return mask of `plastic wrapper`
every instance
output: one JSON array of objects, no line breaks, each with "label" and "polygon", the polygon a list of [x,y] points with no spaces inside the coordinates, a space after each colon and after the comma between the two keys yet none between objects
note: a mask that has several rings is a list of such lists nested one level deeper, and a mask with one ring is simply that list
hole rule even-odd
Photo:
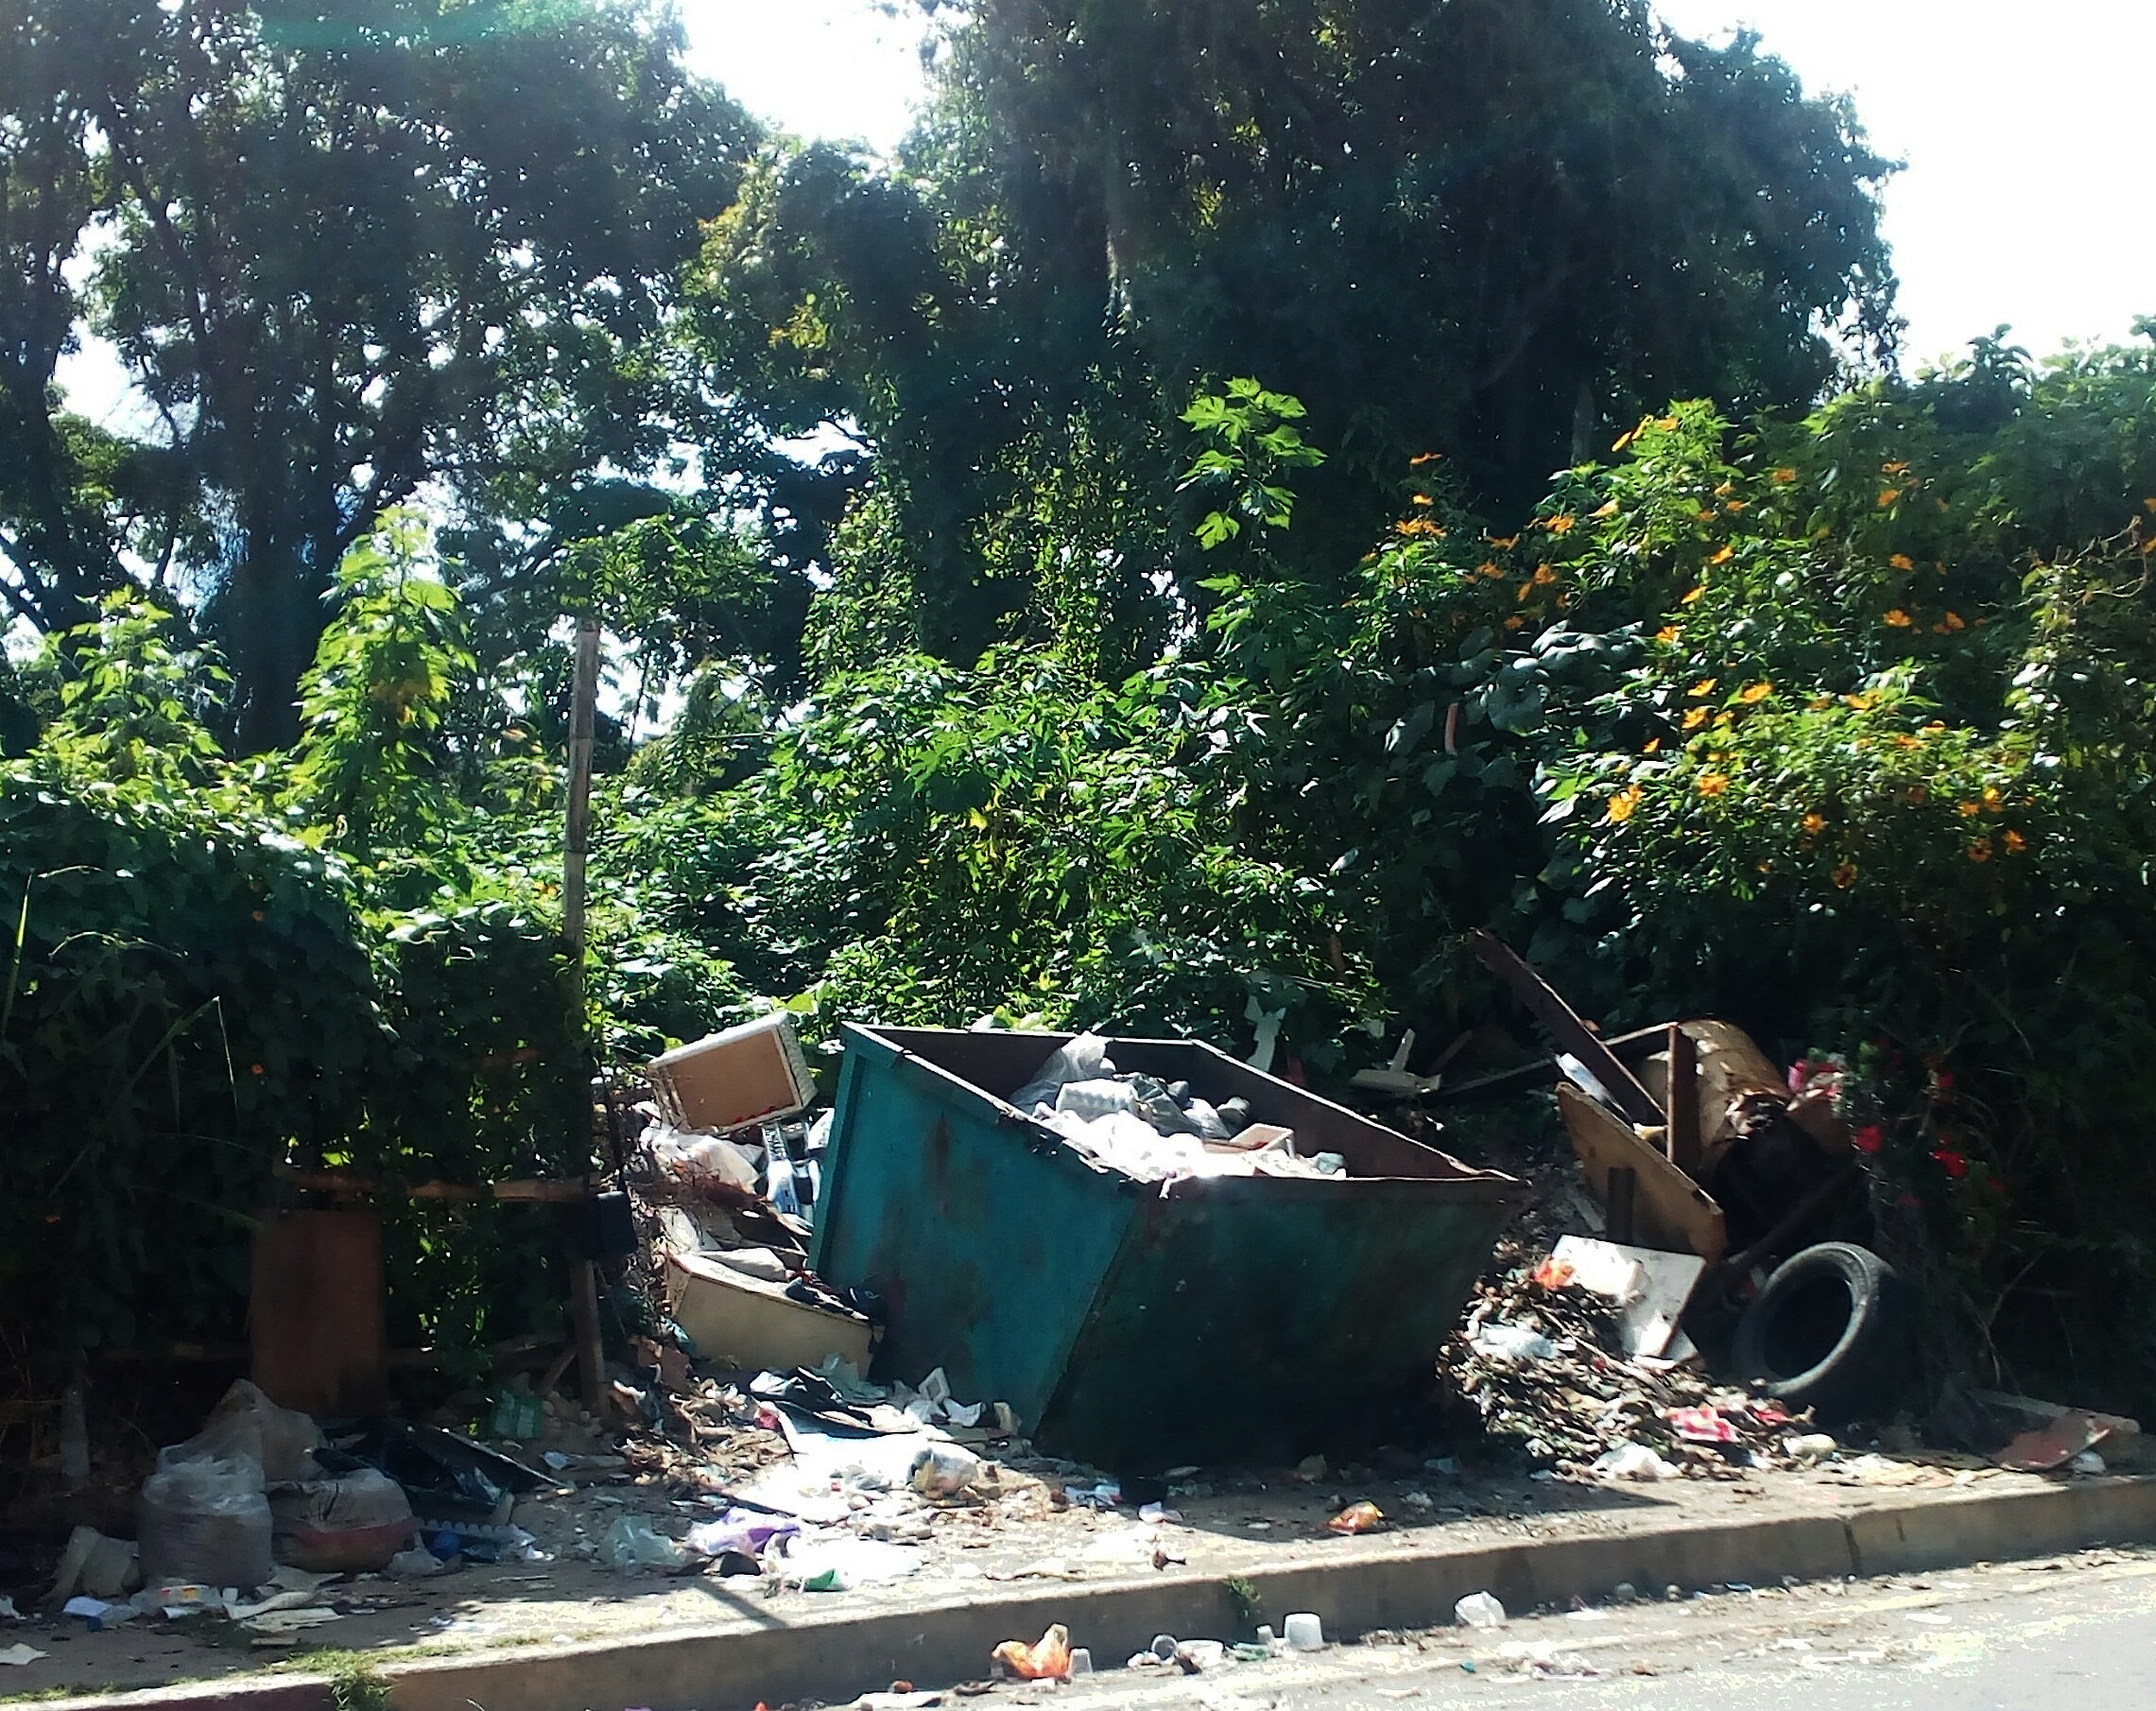
[{"label": "plastic wrapper", "polygon": [[140,1498],[138,1531],[143,1574],[148,1585],[192,1581],[220,1587],[253,1587],[266,1581],[273,1571],[272,1517],[260,1465],[251,1460],[187,1457],[169,1449],[161,1453],[159,1469],[145,1480]]},{"label": "plastic wrapper", "polygon": [[313,1454],[320,1435],[312,1416],[275,1405],[254,1383],[239,1379],[229,1388],[194,1438],[164,1452],[175,1460],[205,1460],[240,1459],[253,1461],[261,1470],[263,1481],[272,1484],[318,1478],[321,1471]]}]

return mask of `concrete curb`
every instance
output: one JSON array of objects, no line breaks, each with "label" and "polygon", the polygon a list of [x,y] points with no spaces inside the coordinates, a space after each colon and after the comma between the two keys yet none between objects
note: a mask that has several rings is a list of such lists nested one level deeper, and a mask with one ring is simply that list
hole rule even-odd
[{"label": "concrete curb", "polygon": [[[1442,1624],[1459,1596],[1487,1588],[1512,1609],[1607,1594],[1622,1581],[1643,1590],[1908,1572],[2156,1538],[2156,1477],[2113,1479],[1735,1522],[1669,1524],[1615,1535],[1555,1538],[1349,1558],[1250,1573],[1268,1620],[1299,1609],[1318,1612],[1332,1635]],[[499,1651],[385,1667],[395,1711],[610,1711],[630,1705],[728,1711],[810,1698],[839,1704],[901,1678],[930,1686],[984,1675],[993,1645],[1063,1621],[1104,1666],[1119,1662],[1162,1632],[1219,1636],[1233,1632],[1236,1613],[1222,1579],[1184,1575],[1016,1592],[902,1611],[817,1614],[798,1622],[774,1614],[758,1629],[670,1633],[646,1639]],[[45,1702],[44,1711],[171,1704],[192,1711],[329,1711],[326,1680],[281,1676],[156,1692]]]}]

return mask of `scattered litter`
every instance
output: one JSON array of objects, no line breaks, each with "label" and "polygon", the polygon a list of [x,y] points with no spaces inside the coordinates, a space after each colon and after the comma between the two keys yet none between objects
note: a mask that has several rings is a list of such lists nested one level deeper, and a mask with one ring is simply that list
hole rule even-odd
[{"label": "scattered litter", "polygon": [[1479,1629],[1493,1629],[1507,1624],[1508,1616],[1504,1606],[1494,1596],[1486,1591],[1466,1595],[1456,1602],[1454,1614],[1457,1621],[1463,1626]]},{"label": "scattered litter", "polygon": [[1629,1442],[1606,1452],[1592,1463],[1590,1471],[1599,1478],[1642,1481],[1656,1481],[1682,1478],[1682,1470],[1666,1460],[1648,1445]]},{"label": "scattered litter", "polygon": [[648,1568],[668,1569],[681,1566],[688,1560],[681,1544],[656,1531],[646,1519],[627,1513],[616,1517],[608,1529],[601,1550],[603,1560],[614,1570],[628,1574]]},{"label": "scattered litter", "polygon": [[1071,1651],[1067,1628],[1059,1623],[1050,1626],[1038,1642],[1030,1646],[1020,1640],[1009,1640],[997,1646],[992,1654],[993,1661],[1001,1665],[1012,1675],[1022,1680],[1068,1680],[1071,1673]]},{"label": "scattered litter", "polygon": [[22,1667],[46,1657],[47,1653],[22,1643],[18,1643],[0,1651],[0,1665]]},{"label": "scattered litter", "polygon": [[78,1596],[67,1599],[62,1606],[62,1614],[84,1619],[92,1632],[129,1621],[136,1613],[131,1605],[113,1603],[95,1598]]},{"label": "scattered litter", "polygon": [[1374,1503],[1365,1500],[1347,1506],[1328,1521],[1328,1530],[1336,1534],[1352,1535],[1376,1530],[1385,1525],[1385,1516]]},{"label": "scattered litter", "polygon": [[914,1457],[908,1470],[908,1484],[926,1496],[949,1497],[970,1491],[982,1481],[987,1469],[981,1460],[960,1446],[944,1444],[923,1447]]},{"label": "scattered litter", "polygon": [[2099,1475],[2107,1472],[2107,1464],[2103,1457],[2094,1450],[2086,1450],[2075,1456],[2067,1465],[2072,1473],[2079,1475]]},{"label": "scattered litter", "polygon": [[1906,1618],[1909,1622],[1929,1626],[1952,1626],[1953,1618],[1944,1615],[1928,1612],[1907,1612]]},{"label": "scattered litter", "polygon": [[1316,1613],[1291,1613],[1285,1618],[1282,1636],[1287,1650],[1295,1651],[1312,1651],[1322,1650],[1326,1645],[1320,1617]]}]

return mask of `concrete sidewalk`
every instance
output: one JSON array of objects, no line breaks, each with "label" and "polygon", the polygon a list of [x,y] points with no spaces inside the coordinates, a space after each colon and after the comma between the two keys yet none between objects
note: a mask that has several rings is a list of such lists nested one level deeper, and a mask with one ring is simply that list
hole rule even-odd
[{"label": "concrete sidewalk", "polygon": [[[1286,1484],[1184,1502],[1185,1524],[1150,1527],[1123,1515],[1058,1511],[1030,1521],[950,1513],[915,1575],[838,1594],[768,1593],[760,1581],[626,1577],[575,1562],[475,1569],[413,1587],[368,1586],[408,1602],[312,1630],[306,1637],[362,1659],[391,1682],[399,1711],[581,1711],[633,1705],[725,1711],[808,1699],[839,1703],[900,1679],[939,1685],[984,1676],[992,1646],[1060,1621],[1108,1668],[1161,1632],[1231,1638],[1238,1622],[1230,1579],[1250,1582],[1268,1620],[1312,1609],[1338,1634],[1443,1622],[1459,1595],[1488,1588],[1516,1611],[1573,1598],[1604,1599],[1622,1581],[1645,1592],[1883,1573],[2156,1538],[2156,1479],[2108,1478],[2064,1480],[1871,1461],[1859,1476],[1836,1468],[1630,1487],[1525,1479],[1456,1485],[1435,1492],[1448,1511],[1416,1521],[1397,1490]],[[161,1629],[125,1628],[95,1634],[31,1622],[0,1633],[52,1653],[0,1679],[0,1692],[78,1691],[68,1702],[227,1703],[255,1711],[328,1705],[325,1678],[304,1654],[275,1661]],[[1340,1495],[1371,1496],[1407,1524],[1363,1537],[1334,1537],[1322,1526]]]}]

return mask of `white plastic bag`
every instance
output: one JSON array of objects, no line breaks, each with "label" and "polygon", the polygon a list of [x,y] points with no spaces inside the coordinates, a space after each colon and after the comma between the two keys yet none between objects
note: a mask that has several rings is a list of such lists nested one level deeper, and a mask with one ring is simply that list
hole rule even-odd
[{"label": "white plastic bag", "polygon": [[1030,1112],[1039,1104],[1054,1105],[1059,1089],[1067,1082],[1098,1079],[1113,1075],[1116,1069],[1106,1054],[1109,1043],[1105,1037],[1089,1032],[1078,1035],[1049,1056],[1034,1078],[1011,1096],[1011,1103],[1022,1112]]},{"label": "white plastic bag", "polygon": [[986,1468],[980,1459],[959,1446],[940,1444],[923,1448],[916,1454],[909,1470],[909,1482],[918,1493],[932,1496],[954,1496],[974,1487],[982,1478]]},{"label": "white plastic bag", "polygon": [[1629,1443],[1606,1452],[1591,1465],[1590,1471],[1599,1478],[1643,1481],[1657,1481],[1682,1478],[1682,1470],[1666,1460],[1648,1445]]},{"label": "white plastic bag", "polygon": [[1485,1591],[1472,1594],[1457,1600],[1455,1607],[1456,1619],[1463,1626],[1479,1629],[1491,1629],[1507,1625],[1508,1617],[1504,1605],[1492,1595]]},{"label": "white plastic bag", "polygon": [[601,1549],[602,1559],[616,1571],[628,1573],[646,1568],[671,1568],[681,1566],[687,1559],[681,1545],[659,1532],[642,1516],[624,1514],[616,1517],[605,1535]]},{"label": "white plastic bag", "polygon": [[163,1453],[175,1460],[250,1460],[260,1468],[263,1481],[269,1483],[318,1478],[321,1472],[312,1453],[320,1434],[311,1415],[276,1405],[255,1384],[244,1379],[233,1382],[217,1403],[196,1436]]},{"label": "white plastic bag", "polygon": [[161,1453],[159,1469],[143,1482],[137,1531],[146,1583],[197,1582],[220,1587],[252,1587],[267,1581],[272,1571],[272,1517],[260,1465],[250,1460],[186,1458],[168,1448]]}]

